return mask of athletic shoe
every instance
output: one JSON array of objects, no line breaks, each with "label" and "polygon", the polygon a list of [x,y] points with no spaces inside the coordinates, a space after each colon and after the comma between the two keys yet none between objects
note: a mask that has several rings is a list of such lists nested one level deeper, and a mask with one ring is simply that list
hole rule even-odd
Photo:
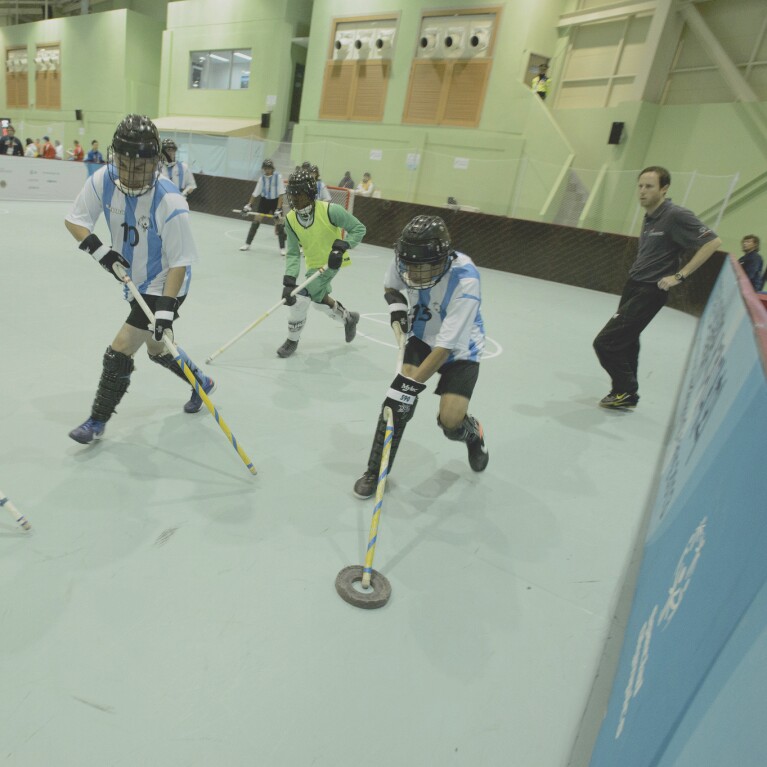
[{"label": "athletic shoe", "polygon": [[285,256],[286,254],[286,248],[282,247],[281,249],[280,247],[280,254],[281,256]]},{"label": "athletic shoe", "polygon": [[[197,413],[202,408],[203,401],[196,389],[192,389],[192,394],[189,400],[184,406],[184,412],[190,414]],[[211,378],[203,375],[203,381],[202,388],[206,395],[212,393],[216,388],[216,382]]]},{"label": "athletic shoe", "polygon": [[281,358],[286,358],[292,355],[296,349],[298,345],[298,341],[294,341],[287,339],[282,346],[278,348],[277,353]]},{"label": "athletic shoe", "polygon": [[485,470],[489,460],[489,453],[484,442],[484,433],[480,422],[471,416],[469,416],[476,426],[479,434],[467,441],[468,454],[468,458],[471,469],[476,472],[481,472]]},{"label": "athletic shoe", "polygon": [[242,251],[246,251],[250,250],[250,244],[246,243],[240,247],[239,250]]},{"label": "athletic shoe", "polygon": [[345,339],[347,343],[352,342],[356,335],[357,325],[360,318],[360,314],[355,312],[350,312],[348,319],[344,322],[345,330]]},{"label": "athletic shoe", "polygon": [[360,499],[368,499],[375,493],[378,481],[378,477],[376,473],[368,470],[366,470],[362,476],[355,482],[353,490],[354,495]]},{"label": "athletic shoe", "polygon": [[100,421],[90,418],[86,422],[69,432],[69,437],[75,441],[82,444],[89,444],[93,441],[99,439],[103,435],[105,428],[105,422]]},{"label": "athletic shoe", "polygon": [[638,403],[639,397],[638,393],[621,393],[611,392],[599,401],[599,406],[608,409],[634,409]]}]

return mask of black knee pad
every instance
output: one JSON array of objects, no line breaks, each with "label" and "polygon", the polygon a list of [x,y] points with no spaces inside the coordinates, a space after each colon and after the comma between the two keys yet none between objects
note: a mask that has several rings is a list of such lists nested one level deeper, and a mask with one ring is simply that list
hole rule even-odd
[{"label": "black knee pad", "polygon": [[467,415],[466,415],[461,423],[456,428],[449,428],[445,427],[437,415],[437,423],[445,435],[449,440],[465,442],[473,436],[478,436],[479,433],[476,426],[476,422]]}]

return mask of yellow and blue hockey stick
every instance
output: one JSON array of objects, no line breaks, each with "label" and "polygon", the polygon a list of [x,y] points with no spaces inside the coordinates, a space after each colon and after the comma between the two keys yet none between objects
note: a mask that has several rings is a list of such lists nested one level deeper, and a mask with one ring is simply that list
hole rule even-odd
[{"label": "yellow and blue hockey stick", "polygon": [[[254,464],[239,444],[226,423],[220,415],[189,367],[185,363],[181,354],[170,338],[170,334],[167,330],[162,339],[166,349],[173,357],[175,361],[181,368],[185,376],[205,405],[248,469],[253,475],[257,474]],[[154,325],[155,319],[151,310],[122,265],[115,263],[114,270],[127,287],[145,314],[150,323]]]}]

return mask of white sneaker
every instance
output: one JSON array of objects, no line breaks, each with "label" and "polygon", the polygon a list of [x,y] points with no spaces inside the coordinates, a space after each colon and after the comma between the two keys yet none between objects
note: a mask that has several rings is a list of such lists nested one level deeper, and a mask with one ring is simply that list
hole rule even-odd
[{"label": "white sneaker", "polygon": [[287,255],[286,254],[286,248],[280,248],[280,254],[283,256]]},{"label": "white sneaker", "polygon": [[240,251],[246,251],[250,250],[251,245],[246,243],[239,248]]}]

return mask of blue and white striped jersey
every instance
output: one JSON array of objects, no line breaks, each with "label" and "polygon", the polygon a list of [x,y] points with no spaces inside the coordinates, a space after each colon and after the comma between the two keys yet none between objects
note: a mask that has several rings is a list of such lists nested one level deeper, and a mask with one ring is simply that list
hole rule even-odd
[{"label": "blue and white striped jersey", "polygon": [[332,202],[332,197],[326,185],[322,180],[317,180],[317,200]]},{"label": "blue and white striped jersey", "polygon": [[481,293],[479,273],[472,260],[464,254],[456,253],[448,271],[433,288],[418,290],[407,286],[397,268],[396,259],[392,261],[384,280],[384,287],[397,290],[408,298],[411,331],[408,336],[415,336],[432,348],[438,347],[451,350],[447,363],[459,360],[480,361],[485,345],[485,331],[481,311]]},{"label": "blue and white striped jersey", "polygon": [[99,217],[103,211],[111,236],[112,247],[121,253],[131,265],[129,275],[142,294],[161,295],[170,267],[186,266],[186,275],[178,296],[187,294],[191,277],[191,265],[199,259],[189,220],[189,209],[185,199],[169,179],[159,177],[153,189],[139,197],[126,197],[111,180],[106,166],[96,171],[86,182],[66,219],[71,223],[85,227],[92,232]]},{"label": "blue and white striped jersey", "polygon": [[283,193],[283,183],[281,174],[277,172],[273,172],[271,176],[261,175],[258,180],[252,196],[257,197],[261,196],[266,199],[278,199]]},{"label": "blue and white striped jersey", "polygon": [[191,192],[197,188],[196,181],[193,174],[185,162],[177,161],[171,164],[163,163],[160,171],[163,177],[170,179],[179,191],[189,190]]}]

